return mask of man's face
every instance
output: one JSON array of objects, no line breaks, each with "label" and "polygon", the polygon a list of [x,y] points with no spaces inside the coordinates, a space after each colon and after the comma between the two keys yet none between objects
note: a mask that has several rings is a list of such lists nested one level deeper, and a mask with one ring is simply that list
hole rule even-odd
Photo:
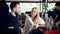
[{"label": "man's face", "polygon": [[60,10],[60,6],[56,6],[56,9],[59,10]]},{"label": "man's face", "polygon": [[20,5],[18,3],[13,9],[14,12],[15,10],[15,13],[19,13],[21,10],[20,9]]},{"label": "man's face", "polygon": [[32,16],[35,17],[37,15],[38,11],[38,9],[33,9],[32,12]]}]

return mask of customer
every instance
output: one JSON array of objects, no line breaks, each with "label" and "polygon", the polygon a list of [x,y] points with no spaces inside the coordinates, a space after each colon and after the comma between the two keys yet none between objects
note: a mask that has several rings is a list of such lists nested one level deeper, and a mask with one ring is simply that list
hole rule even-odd
[{"label": "customer", "polygon": [[7,28],[9,28],[10,34],[18,34],[19,33],[19,29],[18,20],[18,15],[20,11],[20,6],[19,2],[11,2],[10,6],[11,10],[11,11],[9,15],[10,21],[9,20],[10,26]]},{"label": "customer", "polygon": [[[29,34],[30,31],[34,29],[38,29],[36,28],[40,27],[40,25],[43,26],[45,26],[45,23],[43,19],[41,18],[40,17],[38,12],[38,8],[37,7],[33,7],[31,12],[30,16],[26,15],[25,25],[24,30],[25,30],[24,34]],[[36,33],[37,33],[37,32],[36,31]]]}]

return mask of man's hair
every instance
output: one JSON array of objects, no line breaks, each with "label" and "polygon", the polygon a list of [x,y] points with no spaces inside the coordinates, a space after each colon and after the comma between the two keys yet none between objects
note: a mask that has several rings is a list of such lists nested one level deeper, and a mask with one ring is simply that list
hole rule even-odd
[{"label": "man's hair", "polygon": [[11,2],[10,7],[12,11],[14,7],[18,4],[20,3],[18,2]]},{"label": "man's hair", "polygon": [[32,10],[33,12],[33,9],[37,9],[37,7],[33,7]]},{"label": "man's hair", "polygon": [[60,6],[60,2],[56,2],[55,6]]}]

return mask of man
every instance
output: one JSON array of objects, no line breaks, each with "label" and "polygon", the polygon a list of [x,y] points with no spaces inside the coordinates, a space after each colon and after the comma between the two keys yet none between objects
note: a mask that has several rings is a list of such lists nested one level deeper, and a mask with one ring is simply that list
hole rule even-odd
[{"label": "man", "polygon": [[[56,2],[55,6],[56,6],[54,10],[53,11],[49,11],[48,14],[49,18],[51,16],[52,17],[55,24],[59,24],[60,22],[60,2]],[[56,26],[55,25],[55,27],[56,27]],[[54,28],[54,27],[53,26],[53,28]]]},{"label": "man", "polygon": [[10,4],[11,12],[9,15],[11,16],[9,16],[10,20],[9,22],[10,24],[8,28],[9,28],[10,33],[8,34],[18,34],[19,33],[19,29],[18,20],[18,15],[20,11],[20,6],[19,2],[13,2]]}]

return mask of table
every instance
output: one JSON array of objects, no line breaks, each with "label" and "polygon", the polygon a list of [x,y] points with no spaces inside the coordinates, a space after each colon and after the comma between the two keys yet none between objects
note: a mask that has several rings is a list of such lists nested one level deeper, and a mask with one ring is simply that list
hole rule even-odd
[{"label": "table", "polygon": [[50,31],[45,31],[44,34],[60,34],[60,30],[48,30]]}]

